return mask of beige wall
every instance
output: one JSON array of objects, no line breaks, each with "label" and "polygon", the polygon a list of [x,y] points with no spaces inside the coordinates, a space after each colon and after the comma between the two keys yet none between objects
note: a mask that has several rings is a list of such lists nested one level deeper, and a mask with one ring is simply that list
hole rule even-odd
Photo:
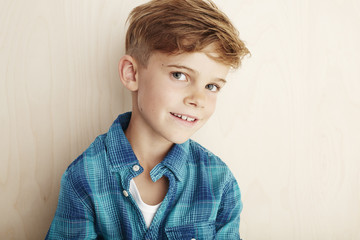
[{"label": "beige wall", "polygon": [[[254,55],[244,61],[243,68],[230,76],[230,81],[220,97],[217,111],[212,119],[194,138],[220,156],[233,170],[241,187],[244,205],[241,224],[242,238],[254,240],[360,239],[360,9],[360,3],[356,0],[275,1],[263,0],[216,0],[218,4],[232,19]],[[0,0],[0,235],[0,239],[43,239],[56,209],[60,178],[69,163],[85,149],[97,135],[106,131],[118,113],[131,109],[129,95],[121,86],[117,73],[117,63],[124,51],[124,23],[129,10],[143,1],[36,0]]]}]

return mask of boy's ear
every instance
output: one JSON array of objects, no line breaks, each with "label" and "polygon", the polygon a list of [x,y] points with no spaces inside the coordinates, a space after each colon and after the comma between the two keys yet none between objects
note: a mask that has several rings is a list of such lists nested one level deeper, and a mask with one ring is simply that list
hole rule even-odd
[{"label": "boy's ear", "polygon": [[136,91],[138,90],[138,86],[137,75],[138,77],[137,70],[137,63],[134,58],[128,55],[125,55],[120,59],[118,68],[120,79],[124,86],[131,91]]}]

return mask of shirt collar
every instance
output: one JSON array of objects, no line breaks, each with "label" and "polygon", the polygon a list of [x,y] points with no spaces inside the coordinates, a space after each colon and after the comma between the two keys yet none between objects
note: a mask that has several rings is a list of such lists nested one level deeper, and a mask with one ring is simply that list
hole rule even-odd
[{"label": "shirt collar", "polygon": [[[126,130],[130,121],[131,115],[131,111],[123,114],[119,115],[110,128],[107,134],[105,142],[110,163],[113,171],[119,171],[125,168],[129,168],[136,164],[140,164],[128,140],[125,135],[124,130]],[[154,181],[158,180],[165,172],[164,167],[170,169],[178,180],[183,180],[185,176],[186,170],[186,164],[185,164],[190,153],[189,150],[189,140],[182,144],[174,144],[162,162],[155,167],[150,173],[153,180]]]},{"label": "shirt collar", "polygon": [[128,167],[138,163],[138,161],[136,157],[128,140],[125,135],[124,130],[126,130],[130,121],[131,116],[131,112],[127,112],[118,116],[118,118],[114,121],[107,134],[105,142],[110,163],[114,171],[118,171],[124,168],[128,168]]}]

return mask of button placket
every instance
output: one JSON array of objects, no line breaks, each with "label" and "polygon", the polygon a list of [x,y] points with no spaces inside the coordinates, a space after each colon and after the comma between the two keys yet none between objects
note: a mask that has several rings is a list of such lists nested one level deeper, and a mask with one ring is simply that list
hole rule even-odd
[{"label": "button placket", "polygon": [[[132,166],[132,170],[135,172],[137,172],[142,168],[137,164],[136,164]],[[129,193],[125,188],[122,192],[123,194],[126,198],[129,197]]]}]

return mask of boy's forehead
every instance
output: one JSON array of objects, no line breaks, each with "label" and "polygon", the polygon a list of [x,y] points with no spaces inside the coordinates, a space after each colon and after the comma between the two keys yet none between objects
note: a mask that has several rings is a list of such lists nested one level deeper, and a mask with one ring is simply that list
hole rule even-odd
[{"label": "boy's forehead", "polygon": [[165,63],[167,64],[171,62],[172,63],[181,63],[185,62],[189,65],[197,64],[199,60],[202,60],[203,64],[208,63],[210,63],[216,65],[222,65],[226,67],[228,67],[226,65],[218,61],[214,60],[215,59],[219,57],[219,54],[214,50],[216,49],[212,46],[208,46],[200,51],[192,52],[167,53],[162,52],[158,52],[156,51],[152,53],[149,60],[152,61]]}]

